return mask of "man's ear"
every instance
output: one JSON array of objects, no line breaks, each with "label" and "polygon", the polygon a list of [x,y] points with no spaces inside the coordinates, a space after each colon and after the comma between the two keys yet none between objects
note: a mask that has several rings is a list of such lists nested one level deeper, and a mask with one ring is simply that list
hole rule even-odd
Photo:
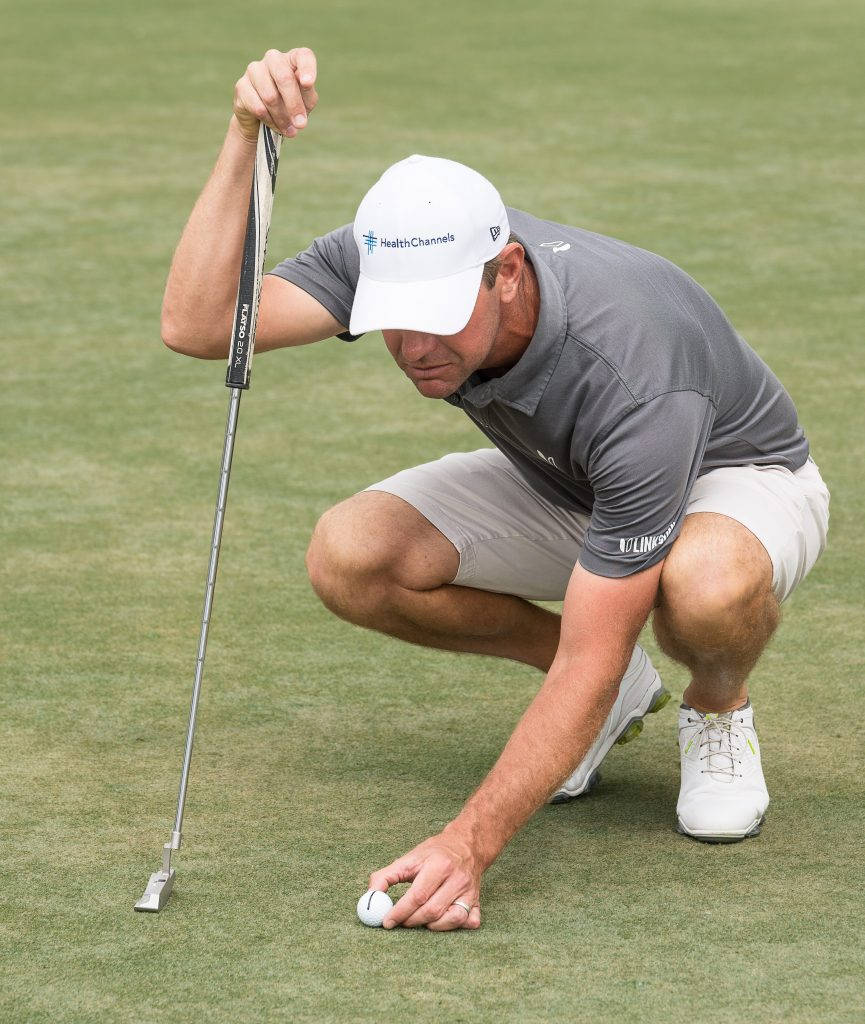
[{"label": "man's ear", "polygon": [[517,241],[506,244],[499,257],[500,262],[497,279],[500,284],[500,296],[503,301],[510,302],[515,298],[518,291],[525,261],[525,252],[522,245]]}]

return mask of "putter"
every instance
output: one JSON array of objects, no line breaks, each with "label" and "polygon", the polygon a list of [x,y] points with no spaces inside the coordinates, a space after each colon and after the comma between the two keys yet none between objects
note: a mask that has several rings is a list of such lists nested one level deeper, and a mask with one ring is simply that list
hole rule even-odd
[{"label": "putter", "polygon": [[204,604],[175,821],[169,842],[163,844],[162,869],[152,873],[144,893],[134,907],[135,911],[158,912],[165,906],[174,884],[175,870],[171,865],[172,852],[180,849],[182,838],[182,824],[212,606],[241,394],[250,384],[251,367],[263,269],[282,137],[261,123],[259,132],[227,371],[226,384],[231,390],[205,592]]}]

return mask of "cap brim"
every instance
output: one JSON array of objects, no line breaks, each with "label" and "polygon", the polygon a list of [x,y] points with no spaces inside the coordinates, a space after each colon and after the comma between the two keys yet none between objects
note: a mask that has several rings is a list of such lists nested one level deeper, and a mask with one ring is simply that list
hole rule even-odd
[{"label": "cap brim", "polygon": [[441,335],[453,335],[462,330],[469,321],[478,296],[483,270],[483,264],[450,276],[422,282],[386,282],[373,280],[361,273],[358,282],[350,317],[349,332],[355,336],[374,330],[393,329],[409,330]]}]

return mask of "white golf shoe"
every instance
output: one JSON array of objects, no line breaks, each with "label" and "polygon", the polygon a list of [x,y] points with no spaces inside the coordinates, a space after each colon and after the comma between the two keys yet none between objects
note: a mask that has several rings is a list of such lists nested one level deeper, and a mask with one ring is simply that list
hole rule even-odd
[{"label": "white golf shoe", "polygon": [[702,713],[683,704],[679,711],[679,743],[681,758],[681,784],[677,807],[677,828],[680,833],[705,842],[724,843],[735,842],[759,833],[770,801],[761,766],[760,751],[754,724],[753,709],[749,701],[743,708],[728,713]]},{"label": "white golf shoe", "polygon": [[658,711],[671,699],[648,656],[640,646],[636,645],[628,667],[622,679],[616,701],[598,736],[581,763],[549,800],[553,804],[566,802],[589,792],[600,780],[599,766],[614,743],[623,744],[637,737],[642,730],[644,716]]}]

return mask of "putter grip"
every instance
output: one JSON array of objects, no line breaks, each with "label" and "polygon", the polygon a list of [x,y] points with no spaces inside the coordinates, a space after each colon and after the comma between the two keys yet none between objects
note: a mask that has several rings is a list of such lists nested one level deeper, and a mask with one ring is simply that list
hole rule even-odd
[{"label": "putter grip", "polygon": [[251,366],[268,233],[270,224],[279,155],[282,138],[262,123],[259,131],[250,197],[226,378],[226,387],[248,389],[250,382]]}]

